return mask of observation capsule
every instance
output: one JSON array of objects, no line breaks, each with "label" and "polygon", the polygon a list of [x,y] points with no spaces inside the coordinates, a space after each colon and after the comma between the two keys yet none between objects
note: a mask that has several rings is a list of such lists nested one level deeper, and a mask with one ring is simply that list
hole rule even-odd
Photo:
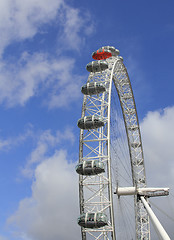
[{"label": "observation capsule", "polygon": [[123,61],[123,57],[121,56],[117,57],[122,61]]},{"label": "observation capsule", "polygon": [[84,161],[80,163],[76,166],[76,172],[81,175],[95,175],[99,174],[103,172],[105,172],[104,167],[104,166],[103,162],[102,162],[98,160],[91,160],[89,161]]},{"label": "observation capsule", "polygon": [[97,213],[87,213],[81,214],[79,218],[78,219],[78,224],[83,227],[88,228],[99,228],[104,226],[108,224],[108,220],[106,214],[102,213],[95,212]]},{"label": "observation capsule", "polygon": [[103,60],[108,58],[112,56],[112,55],[111,51],[103,48],[104,49],[101,48],[96,51],[92,53],[92,58],[96,60]]},{"label": "observation capsule", "polygon": [[88,83],[83,86],[82,85],[81,91],[83,94],[88,95],[93,95],[102,93],[106,91],[106,89],[103,83],[95,82],[91,82],[93,83]]},{"label": "observation capsule", "polygon": [[120,52],[119,51],[119,50],[112,46],[105,46],[101,48],[103,49],[107,50],[106,49],[111,51],[113,57],[114,56],[118,56]]},{"label": "observation capsule", "polygon": [[82,118],[81,117],[78,121],[78,124],[77,124],[79,128],[84,129],[94,129],[99,128],[103,126],[104,126],[104,122],[102,118],[94,115],[89,115],[91,116],[86,116]]},{"label": "observation capsule", "polygon": [[108,67],[108,63],[105,61],[100,60],[98,61],[93,61],[89,63],[88,63],[86,67],[87,71],[92,72],[101,72],[107,69]]}]

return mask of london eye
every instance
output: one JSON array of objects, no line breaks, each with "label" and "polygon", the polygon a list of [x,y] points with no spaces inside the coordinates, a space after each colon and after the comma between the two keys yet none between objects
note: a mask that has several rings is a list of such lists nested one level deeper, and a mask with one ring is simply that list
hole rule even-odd
[{"label": "london eye", "polygon": [[79,175],[79,193],[80,215],[78,219],[78,223],[81,227],[81,232],[82,240],[108,240],[123,239],[150,240],[150,218],[156,229],[160,239],[170,239],[165,231],[157,219],[153,219],[148,199],[155,196],[163,196],[169,194],[169,188],[147,188],[145,168],[142,143],[138,118],[134,97],[131,84],[127,70],[123,62],[123,58],[119,55],[119,51],[113,47],[109,46],[105,46],[92,53],[92,56],[95,61],[90,62],[86,67],[89,72],[89,76],[86,84],[82,87],[81,91],[84,96],[82,107],[82,113],[81,117],[78,121],[78,126],[80,129],[79,154],[79,162],[75,170]]}]

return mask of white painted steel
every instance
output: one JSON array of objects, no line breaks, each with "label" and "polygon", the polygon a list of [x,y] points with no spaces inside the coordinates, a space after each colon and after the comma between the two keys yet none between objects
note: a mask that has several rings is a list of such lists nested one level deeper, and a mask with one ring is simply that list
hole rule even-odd
[{"label": "white painted steel", "polygon": [[[82,117],[92,115],[104,118],[105,126],[98,129],[80,130],[79,161],[80,162],[97,159],[104,163],[105,167],[105,172],[96,176],[85,176],[79,175],[79,184],[80,214],[88,212],[102,212],[108,215],[109,220],[108,225],[99,229],[95,229],[81,228],[82,236],[82,240],[93,240],[91,239],[100,240],[116,240],[113,205],[113,194],[114,190],[112,188],[111,157],[110,140],[110,134],[112,130],[110,126],[111,93],[112,83],[113,82],[116,88],[119,98],[123,115],[126,132],[128,143],[132,176],[132,186],[138,188],[146,188],[146,180],[143,154],[140,131],[136,109],[134,98],[131,85],[127,71],[120,56],[114,56],[105,60],[108,62],[109,68],[104,71],[95,73],[90,73],[88,79],[87,83],[94,82],[99,82],[104,84],[106,88],[105,93],[90,96],[85,94],[82,109]],[[141,201],[140,201],[135,194],[134,199],[135,218],[136,226],[136,240],[149,240],[150,238],[149,221],[147,213]]]},{"label": "white painted steel", "polygon": [[122,196],[133,195],[137,194],[136,187],[118,187],[116,191],[116,193],[118,196]]},{"label": "white painted steel", "polygon": [[165,196],[169,195],[169,188],[141,188],[137,190],[137,192],[140,196],[141,195],[149,197],[152,197]]},{"label": "white painted steel", "polygon": [[138,188],[138,189],[135,187],[117,187],[116,194],[119,196],[134,195],[138,195],[136,194],[140,195],[153,197],[158,196],[164,196],[169,195],[169,188]]},{"label": "white painted steel", "polygon": [[147,202],[143,196],[141,196],[141,200],[145,207],[148,213],[150,218],[153,225],[160,240],[171,240],[167,233],[164,229],[159,221],[155,215]]}]

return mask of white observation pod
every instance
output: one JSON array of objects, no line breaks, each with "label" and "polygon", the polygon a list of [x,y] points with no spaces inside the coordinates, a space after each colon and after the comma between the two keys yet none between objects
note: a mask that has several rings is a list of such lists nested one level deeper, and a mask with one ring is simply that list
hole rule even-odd
[{"label": "white observation pod", "polygon": [[106,89],[103,83],[97,82],[90,82],[92,83],[88,83],[83,86],[82,85],[81,92],[85,95],[94,95],[102,93],[106,91]]},{"label": "white observation pod", "polygon": [[86,116],[82,118],[81,117],[78,121],[78,124],[77,124],[79,128],[84,129],[94,129],[99,128],[103,126],[104,126],[104,120],[100,117],[93,115],[89,116]]},{"label": "white observation pod", "polygon": [[98,60],[100,61],[93,61],[87,64],[86,67],[87,71],[92,72],[101,72],[107,69],[108,68],[108,64],[107,62],[103,60]]}]

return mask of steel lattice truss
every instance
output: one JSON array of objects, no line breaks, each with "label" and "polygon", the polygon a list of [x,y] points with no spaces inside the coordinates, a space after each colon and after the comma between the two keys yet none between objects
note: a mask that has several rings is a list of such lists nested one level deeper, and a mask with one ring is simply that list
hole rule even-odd
[{"label": "steel lattice truss", "polygon": [[[90,73],[87,82],[100,82],[104,84],[107,90],[102,94],[89,96],[85,94],[82,109],[82,117],[90,115],[98,116],[103,118],[105,123],[104,127],[88,130],[80,130],[80,137],[79,162],[97,159],[104,163],[105,167],[105,173],[92,176],[87,176],[79,175],[80,212],[80,213],[97,212],[106,213],[109,219],[108,225],[97,229],[82,228],[82,239],[84,240],[93,239],[116,240],[114,221],[113,203],[112,178],[111,174],[110,139],[110,120],[111,92],[112,82],[114,82],[120,101],[125,125],[129,148],[130,160],[132,175],[132,185],[138,187],[146,187],[146,181],[142,146],[139,126],[136,108],[133,93],[127,71],[121,58],[117,57],[113,57],[106,59],[109,65],[108,69],[102,72],[96,73]],[[141,201],[135,196],[134,201],[136,221],[136,240],[146,240],[150,239],[149,226],[149,220],[145,209]]]}]

